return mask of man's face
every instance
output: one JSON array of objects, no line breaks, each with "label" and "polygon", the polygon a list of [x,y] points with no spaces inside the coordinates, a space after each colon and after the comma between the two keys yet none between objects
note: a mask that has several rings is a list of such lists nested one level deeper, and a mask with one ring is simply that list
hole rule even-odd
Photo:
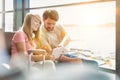
[{"label": "man's face", "polygon": [[52,19],[48,18],[48,19],[42,21],[44,21],[44,25],[47,31],[52,31],[53,30],[56,23],[56,21]]}]

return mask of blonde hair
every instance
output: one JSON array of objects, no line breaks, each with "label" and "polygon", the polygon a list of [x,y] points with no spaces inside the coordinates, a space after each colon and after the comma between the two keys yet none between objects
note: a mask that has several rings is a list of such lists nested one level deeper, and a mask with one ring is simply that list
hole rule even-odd
[{"label": "blonde hair", "polygon": [[34,40],[37,46],[37,48],[40,47],[40,26],[37,31],[34,31],[35,36],[33,40],[32,35],[33,31],[32,33],[31,23],[31,19],[34,17],[36,17],[39,21],[40,19],[40,24],[41,22],[39,15],[28,13],[27,13],[24,19],[23,26],[22,24],[22,29],[26,34],[31,45],[34,46]]}]

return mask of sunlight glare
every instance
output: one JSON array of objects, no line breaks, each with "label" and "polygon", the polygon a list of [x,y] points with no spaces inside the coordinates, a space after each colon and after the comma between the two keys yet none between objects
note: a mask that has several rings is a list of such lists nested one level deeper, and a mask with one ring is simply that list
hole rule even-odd
[{"label": "sunlight glare", "polygon": [[[103,2],[105,3],[101,3],[97,4],[98,3],[94,4],[85,5],[81,6],[85,9],[81,11],[82,16],[81,14],[82,21],[81,19],[82,22],[82,25],[89,26],[97,26],[103,24],[101,25],[108,23],[115,23],[115,9],[114,5],[116,5],[112,3],[114,2]],[[110,12],[111,14],[112,15],[109,14]]]}]

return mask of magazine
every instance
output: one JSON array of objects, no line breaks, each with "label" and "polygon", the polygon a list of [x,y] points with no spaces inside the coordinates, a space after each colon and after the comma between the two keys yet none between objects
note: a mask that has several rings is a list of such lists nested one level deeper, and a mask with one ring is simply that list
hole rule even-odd
[{"label": "magazine", "polygon": [[66,49],[63,47],[56,47],[58,48],[54,48],[52,54],[56,57],[54,58],[58,58],[61,54],[65,54],[66,53]]}]

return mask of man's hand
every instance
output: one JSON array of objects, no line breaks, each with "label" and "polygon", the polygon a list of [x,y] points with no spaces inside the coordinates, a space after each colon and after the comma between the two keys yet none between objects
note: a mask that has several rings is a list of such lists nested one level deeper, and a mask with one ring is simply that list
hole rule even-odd
[{"label": "man's hand", "polygon": [[61,44],[60,44],[56,47],[65,47]]},{"label": "man's hand", "polygon": [[58,48],[54,48],[52,52],[52,55],[56,56],[54,57],[57,58],[62,54],[65,54],[66,53],[66,49],[63,47],[56,47]]}]

